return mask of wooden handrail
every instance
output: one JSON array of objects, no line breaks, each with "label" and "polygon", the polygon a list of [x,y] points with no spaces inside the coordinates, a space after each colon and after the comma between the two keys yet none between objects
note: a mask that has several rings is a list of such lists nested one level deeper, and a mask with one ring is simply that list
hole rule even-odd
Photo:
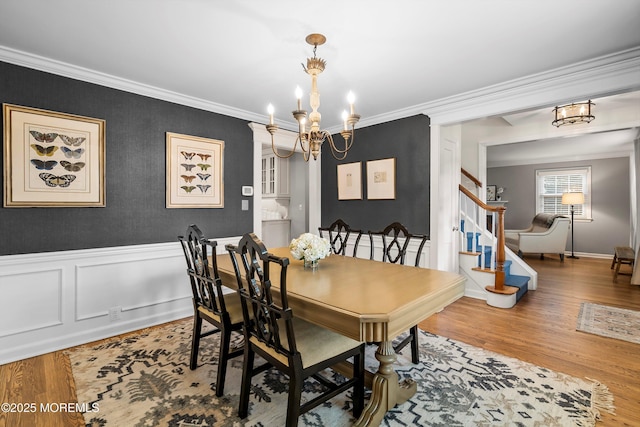
[{"label": "wooden handrail", "polygon": [[503,206],[490,206],[483,202],[469,190],[465,187],[459,184],[459,189],[472,200],[476,204],[488,211],[493,212],[497,212],[504,211],[507,209]]},{"label": "wooden handrail", "polygon": [[474,176],[463,168],[461,168],[461,173],[469,179],[478,187],[482,187],[482,183]]},{"label": "wooden handrail", "polygon": [[491,292],[505,294],[512,294],[517,292],[517,288],[504,285],[505,281],[505,277],[504,264],[506,259],[504,227],[504,214],[507,209],[503,206],[490,206],[485,203],[464,186],[459,185],[459,190],[463,193],[477,205],[486,211],[497,213],[496,229],[495,232],[497,240],[496,245],[496,268],[495,272],[494,285],[486,286],[485,289]]}]

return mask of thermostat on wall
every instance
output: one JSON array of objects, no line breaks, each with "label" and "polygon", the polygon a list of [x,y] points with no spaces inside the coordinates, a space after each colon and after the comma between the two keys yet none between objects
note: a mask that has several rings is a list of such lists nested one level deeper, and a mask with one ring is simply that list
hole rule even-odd
[{"label": "thermostat on wall", "polygon": [[251,186],[242,186],[242,195],[245,196],[253,196],[253,187]]}]

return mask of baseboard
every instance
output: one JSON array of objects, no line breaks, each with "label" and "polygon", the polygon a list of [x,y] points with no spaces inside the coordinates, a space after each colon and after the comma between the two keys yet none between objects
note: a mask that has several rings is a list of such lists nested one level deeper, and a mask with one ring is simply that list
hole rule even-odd
[{"label": "baseboard", "polygon": [[[579,258],[588,258],[605,259],[609,259],[609,260],[613,259],[613,253],[611,254],[588,253],[582,252],[574,252],[575,256]],[[571,252],[565,252],[565,257],[569,257],[571,254]]]},{"label": "baseboard", "polygon": [[188,307],[170,312],[138,319],[113,326],[105,326],[90,330],[64,336],[56,336],[49,339],[35,343],[26,343],[20,346],[0,351],[0,365],[52,352],[71,348],[80,345],[116,336],[122,334],[173,321],[185,318],[193,315],[193,307],[190,300],[188,303]]}]

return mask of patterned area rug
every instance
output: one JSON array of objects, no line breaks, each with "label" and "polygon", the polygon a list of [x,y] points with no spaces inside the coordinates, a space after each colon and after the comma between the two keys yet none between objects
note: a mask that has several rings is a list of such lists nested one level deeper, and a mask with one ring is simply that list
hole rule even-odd
[{"label": "patterned area rug", "polygon": [[640,311],[629,310],[615,307],[589,303],[582,303],[578,317],[577,330],[607,337],[614,338],[640,344]]},{"label": "patterned area rug", "polygon": [[[83,413],[87,426],[283,426],[286,409],[286,378],[273,369],[254,379],[248,420],[237,418],[242,356],[229,363],[224,397],[216,398],[214,393],[218,342],[217,334],[202,340],[198,368],[192,372],[188,367],[191,331],[191,319],[184,319],[161,327],[148,329],[127,338],[74,348],[68,351],[76,384],[78,403],[96,411]],[[418,382],[418,392],[413,398],[388,413],[382,426],[594,426],[600,409],[613,412],[613,398],[604,385],[579,379],[438,336],[422,332],[420,339],[421,365],[410,364],[410,350],[398,357],[398,372],[401,377],[411,377]],[[350,391],[301,416],[299,426],[346,426],[352,424]],[[368,346],[367,363],[372,370],[378,364],[373,355],[373,346]],[[316,383],[305,383],[305,399],[313,396]],[[242,342],[242,337],[236,337],[236,344]]]}]

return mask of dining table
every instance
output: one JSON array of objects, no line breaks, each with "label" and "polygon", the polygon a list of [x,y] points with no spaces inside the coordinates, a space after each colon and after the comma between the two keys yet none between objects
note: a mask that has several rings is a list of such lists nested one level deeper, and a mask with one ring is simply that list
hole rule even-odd
[{"label": "dining table", "polygon": [[[388,411],[412,397],[417,392],[417,383],[411,379],[400,382],[394,367],[397,359],[392,343],[394,339],[421,321],[444,308],[464,295],[466,277],[456,273],[333,254],[321,260],[316,269],[305,268],[303,261],[294,259],[288,247],[268,249],[273,255],[290,258],[286,279],[286,289],[289,305],[293,311],[293,315],[361,342],[379,343],[375,356],[379,363],[378,370],[369,377],[368,386],[373,391],[362,414],[354,426],[379,426]],[[217,265],[222,284],[233,289],[239,288],[229,253],[218,252]],[[275,266],[270,275],[274,294],[278,294],[280,273]]]}]

